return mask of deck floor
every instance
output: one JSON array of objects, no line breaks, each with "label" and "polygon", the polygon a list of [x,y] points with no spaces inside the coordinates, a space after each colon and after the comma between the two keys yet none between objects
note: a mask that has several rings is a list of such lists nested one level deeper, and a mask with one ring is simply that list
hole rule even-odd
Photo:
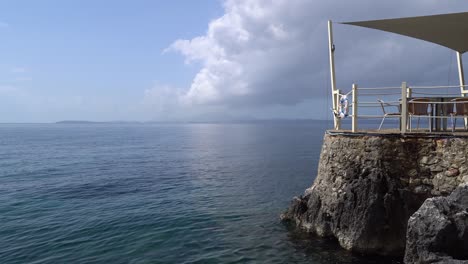
[{"label": "deck floor", "polygon": [[400,136],[423,137],[468,137],[468,131],[461,129],[455,130],[455,132],[449,131],[431,131],[430,133],[428,129],[412,129],[412,131],[407,130],[407,133],[402,134],[399,129],[380,129],[382,130],[374,129],[367,129],[357,130],[356,132],[352,132],[352,130],[343,129],[339,130],[327,130],[327,133],[334,135],[334,134],[359,135],[385,135]]}]

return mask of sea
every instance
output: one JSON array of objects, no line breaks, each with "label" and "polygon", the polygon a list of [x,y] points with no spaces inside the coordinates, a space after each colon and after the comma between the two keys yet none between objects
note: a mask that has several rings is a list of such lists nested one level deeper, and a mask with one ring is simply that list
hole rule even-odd
[{"label": "sea", "polygon": [[98,123],[78,124],[0,124],[0,263],[290,263],[399,263],[399,260],[377,257],[365,257],[342,250],[335,240],[321,238],[302,232],[293,226],[281,222],[279,216],[288,206],[292,198],[303,193],[315,180],[324,131],[331,126],[327,121],[300,121],[294,122],[258,122],[219,124]]}]

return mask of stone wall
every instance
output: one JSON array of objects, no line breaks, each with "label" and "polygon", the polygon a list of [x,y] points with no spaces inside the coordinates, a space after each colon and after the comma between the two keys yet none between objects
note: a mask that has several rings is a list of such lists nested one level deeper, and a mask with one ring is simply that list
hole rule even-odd
[{"label": "stone wall", "polygon": [[327,133],[324,138],[317,177],[314,183],[302,196],[294,198],[288,210],[280,217],[284,220],[292,221],[309,232],[313,232],[321,236],[335,236],[343,248],[357,252],[387,255],[404,255],[405,239],[408,219],[428,197],[449,195],[459,184],[468,182],[468,170],[466,159],[468,148],[468,138],[440,137],[439,138],[429,137],[419,134],[403,136],[396,134],[334,134]]}]

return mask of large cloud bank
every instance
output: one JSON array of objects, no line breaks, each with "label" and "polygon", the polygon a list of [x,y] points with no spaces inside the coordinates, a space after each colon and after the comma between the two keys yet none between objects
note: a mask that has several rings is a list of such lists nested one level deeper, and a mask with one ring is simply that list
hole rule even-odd
[{"label": "large cloud bank", "polygon": [[[189,40],[181,39],[174,42],[165,52],[178,52],[184,56],[186,63],[199,63],[201,67],[187,91],[177,94],[179,103],[186,106],[222,105],[229,108],[258,107],[277,105],[296,105],[306,100],[322,96],[329,85],[328,68],[327,33],[326,21],[330,19],[337,21],[349,21],[465,11],[468,6],[464,1],[443,1],[425,0],[405,1],[401,0],[384,2],[371,0],[348,1],[278,0],[274,1],[254,0],[229,0],[224,2],[225,14],[210,23],[205,35],[195,37]],[[336,57],[338,78],[338,85],[348,87],[354,82],[364,85],[398,85],[403,81],[418,83],[447,83],[447,78],[453,78],[456,69],[452,69],[452,76],[447,76],[452,53],[445,48],[392,34],[343,25],[335,24]]]}]

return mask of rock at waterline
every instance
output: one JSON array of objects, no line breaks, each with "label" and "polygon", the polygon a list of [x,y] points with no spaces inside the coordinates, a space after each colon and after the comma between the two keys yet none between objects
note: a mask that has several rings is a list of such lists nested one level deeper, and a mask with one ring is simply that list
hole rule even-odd
[{"label": "rock at waterline", "polygon": [[409,218],[408,225],[405,258],[405,263],[468,263],[468,185],[459,186],[449,197],[436,197],[427,199],[419,209]]},{"label": "rock at waterline", "polygon": [[380,135],[339,135],[325,134],[317,176],[312,187],[299,197],[295,197],[287,211],[280,216],[285,221],[291,221],[306,231],[323,236],[335,237],[343,248],[356,252],[371,254],[404,256],[408,218],[416,212],[426,199],[431,197],[450,194],[459,184],[468,182],[467,154],[468,150],[468,138],[437,138],[420,136]]}]

